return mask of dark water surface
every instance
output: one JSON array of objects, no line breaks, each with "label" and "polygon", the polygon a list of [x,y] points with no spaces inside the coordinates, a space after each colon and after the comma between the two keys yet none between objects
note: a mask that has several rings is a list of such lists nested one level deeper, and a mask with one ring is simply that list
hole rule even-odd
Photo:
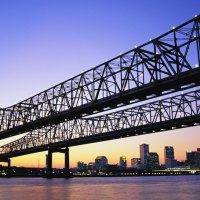
[{"label": "dark water surface", "polygon": [[120,200],[124,199],[145,200],[189,200],[200,200],[200,176],[196,175],[192,176],[183,176],[141,177],[127,177],[85,178],[60,179],[26,178],[0,178],[0,200],[65,200],[63,199],[72,200],[80,200],[113,199]]}]

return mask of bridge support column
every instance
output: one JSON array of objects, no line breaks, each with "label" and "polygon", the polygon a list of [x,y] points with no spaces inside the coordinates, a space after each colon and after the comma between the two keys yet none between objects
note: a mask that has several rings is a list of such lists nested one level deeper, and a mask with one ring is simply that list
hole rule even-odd
[{"label": "bridge support column", "polygon": [[7,164],[7,168],[6,172],[8,173],[6,173],[8,177],[9,176],[11,175],[11,159],[9,158],[4,159],[0,160],[0,162],[8,163]]},{"label": "bridge support column", "polygon": [[[48,154],[46,159],[47,171],[47,173],[43,176],[47,178],[59,177],[63,177],[67,178],[70,177],[69,162],[69,149],[68,147],[62,148],[56,147],[58,148],[49,148],[48,150]],[[52,154],[55,152],[64,153],[65,157],[64,164],[64,174],[52,174]]]},{"label": "bridge support column", "polygon": [[52,150],[50,149],[48,150],[47,161],[47,174],[49,177],[52,173]]},{"label": "bridge support column", "polygon": [[12,167],[11,166],[11,160],[9,158],[7,162],[8,164],[8,168]]},{"label": "bridge support column", "polygon": [[66,147],[65,152],[65,172],[68,176],[70,174],[69,165],[69,149],[70,148]]},{"label": "bridge support column", "polygon": [[8,170],[7,173],[8,171],[8,176],[11,176],[11,159],[9,159],[7,160],[8,166]]}]

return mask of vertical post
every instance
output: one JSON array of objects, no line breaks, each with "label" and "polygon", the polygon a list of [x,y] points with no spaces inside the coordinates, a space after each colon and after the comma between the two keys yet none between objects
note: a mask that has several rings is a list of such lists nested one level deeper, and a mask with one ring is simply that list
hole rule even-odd
[{"label": "vertical post", "polygon": [[8,168],[7,169],[7,175],[10,176],[11,176],[11,160],[9,159],[7,159]]},{"label": "vertical post", "polygon": [[96,100],[95,99],[95,84],[94,79],[91,79],[90,82],[92,82],[91,85],[91,89],[92,95],[91,93],[92,101]]},{"label": "vertical post", "polygon": [[66,147],[65,154],[65,172],[68,176],[70,174],[69,167],[69,149],[70,148]]},{"label": "vertical post", "polygon": [[50,175],[52,174],[52,150],[50,149],[48,150],[47,161],[47,174]]},{"label": "vertical post", "polygon": [[11,160],[9,158],[7,162],[8,163],[8,167],[10,170],[11,164]]}]

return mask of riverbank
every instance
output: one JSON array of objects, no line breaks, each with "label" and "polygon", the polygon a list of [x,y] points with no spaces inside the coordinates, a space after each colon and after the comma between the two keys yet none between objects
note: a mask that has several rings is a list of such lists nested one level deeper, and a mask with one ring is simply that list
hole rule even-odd
[{"label": "riverbank", "polygon": [[77,178],[84,177],[124,177],[129,177],[148,176],[165,176],[190,175],[200,175],[200,171],[199,170],[189,171],[171,171],[163,170],[159,170],[157,171],[152,171],[150,172],[144,171],[129,173],[120,173],[114,174],[110,173],[100,174],[72,174],[68,175],[61,173],[57,173],[59,174],[54,173],[50,175],[46,174],[21,174],[13,175],[15,174],[9,175],[10,174],[0,175],[0,178],[39,178],[43,177],[44,178],[74,178],[79,177]]}]

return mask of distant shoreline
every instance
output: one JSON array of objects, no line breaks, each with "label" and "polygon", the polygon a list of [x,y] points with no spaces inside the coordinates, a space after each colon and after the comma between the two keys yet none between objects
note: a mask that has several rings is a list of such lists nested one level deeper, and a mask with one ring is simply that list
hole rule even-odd
[{"label": "distant shoreline", "polygon": [[50,177],[47,176],[45,177],[42,175],[0,175],[0,178],[85,178],[96,177],[94,178],[101,177],[132,177],[153,176],[178,176],[189,175],[187,176],[196,175],[200,175],[200,173],[193,173],[195,174],[188,173],[184,173],[172,174],[168,173],[164,174],[165,173],[161,174],[145,174],[129,175],[78,175],[68,176],[60,174],[50,176]]}]

